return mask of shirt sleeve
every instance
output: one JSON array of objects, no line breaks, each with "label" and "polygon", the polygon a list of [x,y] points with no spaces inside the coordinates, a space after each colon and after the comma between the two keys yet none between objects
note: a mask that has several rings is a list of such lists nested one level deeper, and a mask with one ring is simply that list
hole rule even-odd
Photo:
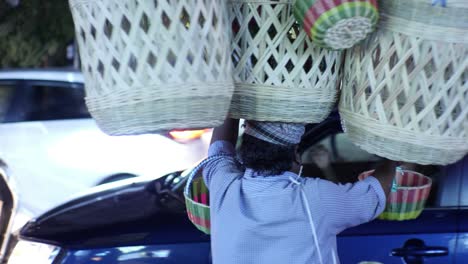
[{"label": "shirt sleeve", "polygon": [[223,157],[207,162],[203,168],[203,177],[206,185],[210,190],[212,184],[213,178],[218,177],[222,177],[227,174],[238,171],[238,166],[235,160],[235,151],[234,147],[230,142],[221,140],[215,142],[210,145],[208,152],[208,158],[217,155],[223,155]]},{"label": "shirt sleeve", "polygon": [[382,213],[386,205],[386,197],[380,182],[374,177],[370,176],[364,180],[351,184],[337,184],[324,180],[317,180],[320,203],[326,218],[335,229],[337,234],[347,228],[359,225],[372,220]]}]

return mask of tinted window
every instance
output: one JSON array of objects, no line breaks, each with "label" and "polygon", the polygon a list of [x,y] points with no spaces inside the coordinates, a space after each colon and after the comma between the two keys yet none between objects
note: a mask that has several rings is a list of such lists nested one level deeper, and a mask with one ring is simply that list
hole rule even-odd
[{"label": "tinted window", "polygon": [[[302,156],[302,161],[305,166],[305,176],[321,177],[336,182],[345,183],[358,181],[357,177],[360,173],[374,168],[381,158],[375,155],[369,153],[361,149],[355,145],[347,138],[346,134],[336,134],[328,137],[322,141],[306,150]],[[407,163],[404,165],[406,169],[415,171],[432,178],[432,185],[430,195],[427,202],[426,207],[437,207],[452,206],[439,197],[443,194],[439,192],[440,180],[445,177],[441,175],[442,166],[422,165]]]},{"label": "tinted window", "polygon": [[9,109],[11,100],[12,99],[12,95],[14,91],[14,85],[12,84],[0,83],[0,122],[5,122],[6,117],[8,109]]},{"label": "tinted window", "polygon": [[36,85],[31,87],[34,91],[34,98],[35,106],[32,111],[30,120],[49,120],[66,119],[83,118],[90,117],[84,102],[84,90],[82,87],[42,85]]},{"label": "tinted window", "polygon": [[89,114],[84,102],[84,90],[82,85],[69,83],[47,82],[33,82],[29,83],[23,83],[19,85],[11,95],[9,99],[9,106],[7,110],[7,117],[2,121],[7,122],[38,121],[67,119],[84,118],[88,118]]},{"label": "tinted window", "polygon": [[356,181],[359,174],[372,168],[381,159],[377,156],[369,153],[359,148],[350,141],[345,134],[342,133],[338,134],[333,134],[327,137],[323,140],[307,149],[302,156],[302,161],[305,166],[305,171],[308,175],[325,178],[337,182],[344,183]]}]

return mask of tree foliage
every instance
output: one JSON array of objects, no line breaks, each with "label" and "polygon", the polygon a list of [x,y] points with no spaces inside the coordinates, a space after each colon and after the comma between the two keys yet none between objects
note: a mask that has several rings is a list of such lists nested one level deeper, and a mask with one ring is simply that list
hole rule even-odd
[{"label": "tree foliage", "polygon": [[67,0],[22,0],[16,8],[9,5],[5,1],[0,0],[0,67],[32,67],[43,66],[47,64],[55,66],[62,66],[65,62],[65,58],[66,46],[73,40],[74,34],[73,23]]}]

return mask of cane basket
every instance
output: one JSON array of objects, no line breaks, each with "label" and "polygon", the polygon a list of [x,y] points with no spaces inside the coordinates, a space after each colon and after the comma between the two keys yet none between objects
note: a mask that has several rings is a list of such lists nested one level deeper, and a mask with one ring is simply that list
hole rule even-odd
[{"label": "cane basket", "polygon": [[351,47],[365,38],[374,30],[379,16],[377,8],[377,0],[296,0],[294,4],[294,14],[297,20],[308,34],[315,44],[325,48],[337,50],[346,49]]},{"label": "cane basket", "polygon": [[232,71],[232,63],[229,55],[229,31],[226,4],[221,0],[205,0],[201,1],[177,0],[146,1],[142,0],[69,0],[74,22],[86,87],[86,103],[92,116],[103,131],[112,135],[136,134],[165,131],[177,128],[181,129],[211,127],[221,124],[227,114],[233,90]]},{"label": "cane basket", "polygon": [[292,2],[283,0],[271,1],[264,0],[260,1],[241,0],[228,2],[229,16],[233,32],[232,49],[232,57],[234,64],[234,72],[235,88],[230,110],[230,117],[261,121],[276,121],[306,123],[314,123],[322,121],[328,115],[335,104],[342,63],[342,52],[330,51],[315,46],[296,22],[292,10]]},{"label": "cane basket", "polygon": [[[396,192],[391,192],[387,200],[385,210],[378,218],[384,220],[399,220],[397,221],[416,219],[424,209],[425,204],[429,196],[432,184],[432,179],[417,172],[407,170],[403,170],[402,173],[397,173],[395,174],[397,186]],[[374,171],[369,171],[361,174],[358,178],[361,180],[373,174]]]},{"label": "cane basket", "polygon": [[380,20],[377,31],[361,44],[347,51],[344,69],[343,85],[339,109],[345,131],[353,142],[369,152],[394,160],[402,160],[422,164],[438,164],[443,165],[455,162],[463,157],[468,151],[468,1],[448,1],[446,6],[434,5],[428,0],[397,0],[387,1],[379,0]]}]

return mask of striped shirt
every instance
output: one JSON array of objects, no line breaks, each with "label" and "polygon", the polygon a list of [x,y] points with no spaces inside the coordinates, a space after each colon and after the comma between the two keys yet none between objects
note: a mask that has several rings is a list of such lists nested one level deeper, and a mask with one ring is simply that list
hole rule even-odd
[{"label": "striped shirt", "polygon": [[[318,256],[307,215],[298,185],[290,181],[291,177],[297,178],[297,174],[290,172],[272,176],[263,176],[250,169],[242,169],[236,160],[234,147],[227,141],[216,141],[209,148],[209,156],[223,154],[225,157],[206,164],[203,173],[204,180],[210,191],[211,246],[214,264],[294,264],[319,263]],[[320,250],[324,263],[333,263],[333,255],[336,250],[336,235],[345,229],[373,220],[384,210],[386,198],[379,181],[373,177],[369,177],[364,180],[353,184],[342,185],[315,178],[298,178],[306,194],[317,232]]]}]

